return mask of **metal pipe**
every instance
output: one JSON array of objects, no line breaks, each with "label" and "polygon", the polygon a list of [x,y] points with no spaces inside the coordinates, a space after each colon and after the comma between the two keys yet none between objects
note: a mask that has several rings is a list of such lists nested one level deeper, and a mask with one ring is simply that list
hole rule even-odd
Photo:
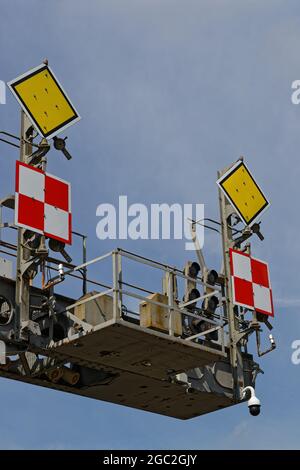
[{"label": "metal pipe", "polygon": [[[83,264],[86,264],[87,260],[87,236],[83,236],[82,243],[82,256]],[[84,266],[83,271],[83,295],[86,295],[87,291],[87,268],[88,267]]]},{"label": "metal pipe", "polygon": [[169,316],[168,321],[169,335],[172,336],[174,335],[174,327],[173,323],[174,315],[173,317],[174,311],[174,273],[170,272],[168,276],[168,306],[169,306],[168,310],[168,314]]},{"label": "metal pipe", "polygon": [[[169,305],[141,296],[132,292],[122,290],[123,295],[124,295],[138,299],[163,308],[168,309]],[[208,321],[213,324],[218,325],[215,321],[207,318],[200,315],[194,314],[186,310],[177,308],[174,303],[172,308],[174,312],[178,312],[182,315],[184,315],[200,320]]]},{"label": "metal pipe", "polygon": [[202,336],[204,336],[212,332],[217,331],[221,329],[221,326],[217,326],[209,329],[203,332],[201,332],[192,336],[185,338],[186,341],[190,341]]},{"label": "metal pipe", "polygon": [[272,335],[269,335],[269,337],[271,345],[268,349],[262,352],[261,349],[260,332],[257,328],[256,331],[256,336],[257,352],[259,357],[261,357],[272,351],[276,348],[276,344]]},{"label": "metal pipe", "polygon": [[113,292],[113,289],[109,289],[105,291],[86,298],[76,302],[73,304],[66,307],[65,311],[68,311],[73,309],[88,302],[109,294]]},{"label": "metal pipe", "polygon": [[199,240],[198,240],[196,231],[195,226],[196,222],[192,222],[190,226],[191,232],[192,240],[195,246],[195,249],[196,253],[199,263],[201,270],[203,276],[205,276],[207,269],[203,253],[200,247]]},{"label": "metal pipe", "polygon": [[187,302],[179,304],[180,305],[178,306],[183,308],[187,306],[195,303],[199,301],[199,300],[203,300],[212,296],[219,293],[218,291],[213,291],[211,292],[206,294],[198,297]]},{"label": "metal pipe", "polygon": [[117,252],[113,252],[112,254],[113,274],[113,319],[116,321],[118,317],[118,313],[119,307],[118,309],[119,303],[119,282],[118,284],[119,278],[119,273],[118,258],[119,254]]}]

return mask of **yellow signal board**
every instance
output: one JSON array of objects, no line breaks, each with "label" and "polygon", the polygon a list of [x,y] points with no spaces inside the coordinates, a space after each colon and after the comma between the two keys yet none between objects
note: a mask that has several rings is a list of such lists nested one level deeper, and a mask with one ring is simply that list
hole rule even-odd
[{"label": "yellow signal board", "polygon": [[263,193],[248,169],[244,162],[241,160],[234,165],[223,175],[218,179],[217,183],[220,188],[243,221],[247,225],[252,225],[262,213],[270,204]]},{"label": "yellow signal board", "polygon": [[42,64],[8,83],[10,89],[27,115],[29,117],[41,136],[49,139],[79,120],[80,117],[60,84],[52,71],[48,65]]}]

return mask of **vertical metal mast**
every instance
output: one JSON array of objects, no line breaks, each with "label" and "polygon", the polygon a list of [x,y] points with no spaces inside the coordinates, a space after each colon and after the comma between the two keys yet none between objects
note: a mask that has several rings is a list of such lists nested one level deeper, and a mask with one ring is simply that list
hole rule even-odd
[{"label": "vertical metal mast", "polygon": [[[229,248],[233,247],[232,231],[230,227],[230,217],[234,211],[231,205],[227,200],[223,192],[219,189],[220,212],[222,233],[223,256],[224,262],[224,286],[226,301],[225,299],[226,312],[228,320],[229,329],[230,351],[230,360],[232,369],[234,397],[236,401],[240,401],[240,391],[244,386],[243,361],[242,361],[239,330],[239,323],[234,311],[233,297],[232,290],[230,270],[230,265]],[[218,179],[229,169],[227,167],[226,169],[218,173]]]},{"label": "vertical metal mast", "polygon": [[[18,229],[17,267],[16,274],[16,293],[15,297],[16,303],[16,336],[20,339],[21,335],[22,325],[24,322],[29,321],[29,301],[30,279],[26,274],[26,261],[28,261],[30,257],[30,251],[25,247],[24,240],[24,235],[25,229],[19,227]],[[26,163],[29,155],[32,153],[32,146],[30,143],[33,137],[33,126],[22,109],[21,112],[21,120],[20,161]]]}]

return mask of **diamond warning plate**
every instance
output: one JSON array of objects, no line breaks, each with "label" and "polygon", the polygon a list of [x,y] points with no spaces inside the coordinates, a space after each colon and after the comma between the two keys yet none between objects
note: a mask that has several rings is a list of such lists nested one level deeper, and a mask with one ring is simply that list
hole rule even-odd
[{"label": "diamond warning plate", "polygon": [[76,122],[80,119],[80,117],[72,104],[63,88],[48,65],[42,64],[8,83],[10,89],[27,115],[29,117],[41,136],[49,139]]},{"label": "diamond warning plate", "polygon": [[220,188],[243,221],[247,225],[252,225],[263,212],[268,208],[270,204],[248,169],[245,163],[241,159],[229,169],[222,177],[218,179],[217,183]]}]

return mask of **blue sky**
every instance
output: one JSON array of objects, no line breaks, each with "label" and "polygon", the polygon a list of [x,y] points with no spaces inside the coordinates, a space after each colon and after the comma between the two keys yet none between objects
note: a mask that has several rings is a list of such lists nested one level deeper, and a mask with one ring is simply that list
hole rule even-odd
[{"label": "blue sky", "polygon": [[[297,0],[245,0],[87,0],[53,0],[49,2],[34,0],[0,0],[0,80],[8,81],[40,63],[46,56],[84,119],[68,130],[68,143],[73,159],[70,163],[57,152],[50,153],[48,171],[72,182],[74,228],[89,234],[89,258],[104,253],[117,245],[182,267],[186,259],[183,241],[101,241],[96,238],[96,206],[103,202],[116,203],[120,194],[128,195],[129,202],[205,203],[206,216],[218,218],[216,172],[243,155],[272,204],[263,217],[262,228],[266,242],[253,241],[253,253],[269,262],[275,301],[276,316],[274,334],[278,344],[278,350],[260,361],[266,375],[258,377],[257,390],[263,404],[261,416],[250,418],[245,404],[185,422],[0,379],[0,448],[74,449],[79,448],[299,448],[299,367],[291,364],[291,342],[300,338],[298,267],[300,263],[299,237],[300,225],[298,212],[300,167],[299,161],[300,125],[300,107],[291,103],[291,83],[300,77],[299,55],[300,35],[300,6]],[[18,157],[14,149],[0,145],[1,195],[13,192],[14,160]],[[6,105],[0,105],[0,129],[18,133],[19,120],[18,107],[13,97],[8,95]],[[208,233],[205,242],[206,255],[211,266],[218,267],[220,262],[220,245],[217,235]]]}]

